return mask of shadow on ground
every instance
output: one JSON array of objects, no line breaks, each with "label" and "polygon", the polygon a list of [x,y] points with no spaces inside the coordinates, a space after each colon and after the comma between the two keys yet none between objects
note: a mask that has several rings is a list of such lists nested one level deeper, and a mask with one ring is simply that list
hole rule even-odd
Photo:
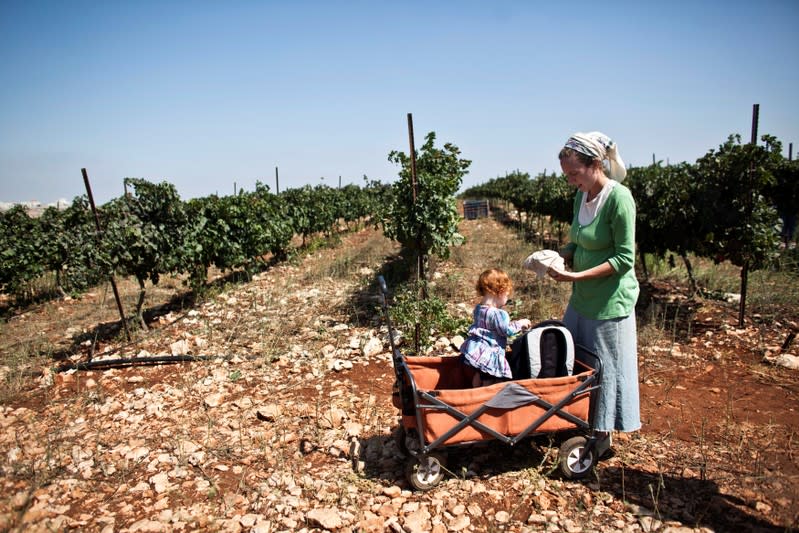
[{"label": "shadow on ground", "polygon": [[715,531],[771,532],[791,530],[788,525],[780,526],[761,520],[747,512],[747,502],[731,495],[721,493],[717,484],[711,480],[665,476],[655,473],[646,472],[632,468],[622,468],[615,466],[608,466],[597,471],[602,490],[610,492],[616,499],[637,505],[652,511],[652,517],[662,521],[675,520],[692,527],[705,527]]},{"label": "shadow on ground", "polygon": [[[438,448],[437,452],[443,452],[445,459],[446,478],[488,479],[494,476],[510,472],[534,469],[545,476],[556,475],[558,448],[561,442],[576,433],[570,432],[562,432],[558,434],[542,435],[525,439],[512,446],[493,439],[469,444]],[[395,432],[391,435],[370,436],[359,440],[358,453],[353,462],[360,462],[359,471],[367,477],[374,480],[396,484],[404,488],[411,488],[405,476],[405,469],[414,463],[414,459],[400,451]]]},{"label": "shadow on ground", "polygon": [[[643,520],[648,516],[661,522],[675,521],[694,528],[704,527],[716,531],[776,532],[793,530],[794,525],[779,526],[760,519],[747,512],[746,502],[734,496],[720,493],[718,485],[711,480],[690,479],[658,475],[633,468],[623,468],[599,463],[593,475],[580,482],[590,491],[611,493],[616,501],[623,502]],[[484,480],[510,472],[521,472],[528,469],[535,471],[534,479],[541,477],[558,479],[557,463],[558,447],[561,441],[571,436],[571,431],[562,434],[540,435],[511,446],[495,441],[488,441],[443,449],[446,459],[445,479],[456,478]],[[405,489],[411,489],[405,473],[414,460],[400,453],[396,438],[394,434],[367,437],[358,441],[357,453],[353,456],[353,466],[365,477],[388,486],[397,485]],[[525,512],[532,513],[541,511],[529,500]]]}]

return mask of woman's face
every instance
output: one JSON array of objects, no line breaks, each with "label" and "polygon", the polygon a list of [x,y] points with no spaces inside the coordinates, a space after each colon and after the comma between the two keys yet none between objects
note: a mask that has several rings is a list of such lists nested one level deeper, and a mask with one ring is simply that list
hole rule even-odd
[{"label": "woman's face", "polygon": [[568,183],[572,186],[583,192],[588,192],[596,181],[595,167],[585,165],[573,155],[560,160],[562,170],[567,177]]}]

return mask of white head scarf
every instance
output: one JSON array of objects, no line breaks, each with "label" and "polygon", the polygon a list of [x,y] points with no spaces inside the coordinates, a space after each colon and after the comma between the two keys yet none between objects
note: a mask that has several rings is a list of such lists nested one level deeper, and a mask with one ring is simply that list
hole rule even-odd
[{"label": "white head scarf", "polygon": [[601,161],[607,160],[609,163],[609,177],[615,181],[622,182],[626,176],[626,169],[624,163],[619,154],[616,143],[606,135],[597,131],[584,133],[579,132],[572,135],[566,142],[565,147],[579,152]]}]

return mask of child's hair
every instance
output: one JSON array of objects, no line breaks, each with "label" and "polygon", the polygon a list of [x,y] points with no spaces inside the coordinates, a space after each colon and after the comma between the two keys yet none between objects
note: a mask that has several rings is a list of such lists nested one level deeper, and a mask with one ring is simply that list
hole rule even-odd
[{"label": "child's hair", "polygon": [[512,283],[508,275],[503,270],[491,268],[481,273],[476,284],[476,290],[481,296],[492,295],[497,296],[502,293],[506,293],[511,294],[513,287]]}]

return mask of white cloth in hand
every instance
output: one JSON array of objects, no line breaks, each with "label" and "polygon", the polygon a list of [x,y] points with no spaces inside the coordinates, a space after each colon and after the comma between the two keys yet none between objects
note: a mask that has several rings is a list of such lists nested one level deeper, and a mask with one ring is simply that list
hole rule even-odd
[{"label": "white cloth in hand", "polygon": [[526,258],[523,264],[523,267],[536,273],[538,277],[542,277],[546,276],[547,270],[550,268],[561,271],[565,270],[565,265],[564,260],[556,250],[538,250]]}]

